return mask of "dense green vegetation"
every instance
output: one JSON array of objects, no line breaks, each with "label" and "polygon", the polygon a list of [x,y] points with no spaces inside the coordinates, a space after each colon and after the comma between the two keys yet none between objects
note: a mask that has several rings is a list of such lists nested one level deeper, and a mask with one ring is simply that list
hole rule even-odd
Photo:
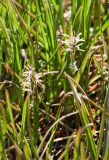
[{"label": "dense green vegetation", "polygon": [[108,84],[109,75],[108,71],[109,61],[108,55],[109,51],[109,4],[108,0],[43,0],[0,0],[0,159],[3,160],[33,160],[56,160],[87,160],[85,159],[96,160],[102,159],[105,160],[109,160],[109,93]]}]

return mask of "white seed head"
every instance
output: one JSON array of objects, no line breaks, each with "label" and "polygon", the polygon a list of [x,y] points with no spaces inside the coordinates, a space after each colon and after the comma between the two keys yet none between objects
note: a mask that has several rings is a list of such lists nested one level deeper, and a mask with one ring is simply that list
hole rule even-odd
[{"label": "white seed head", "polygon": [[80,38],[81,34],[80,32],[76,37],[75,34],[73,34],[70,36],[66,34],[63,34],[64,38],[66,38],[64,42],[63,40],[61,41],[62,45],[66,45],[65,49],[66,51],[75,52],[76,50],[83,51],[85,50],[80,49],[80,46],[83,44],[84,40],[83,38]]},{"label": "white seed head", "polygon": [[42,76],[41,73],[36,73],[34,68],[31,66],[25,66],[23,71],[22,76],[23,81],[21,85],[22,85],[23,92],[24,91],[28,91],[30,93],[34,93],[34,89],[36,86],[41,89],[43,90],[44,88],[43,81],[41,79]]}]

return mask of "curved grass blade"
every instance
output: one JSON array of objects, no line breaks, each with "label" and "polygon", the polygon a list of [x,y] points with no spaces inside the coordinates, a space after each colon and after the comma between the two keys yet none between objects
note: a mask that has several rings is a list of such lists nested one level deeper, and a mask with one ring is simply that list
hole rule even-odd
[{"label": "curved grass blade", "polygon": [[[77,108],[79,111],[80,118],[82,123],[83,127],[87,126],[90,122],[89,121],[88,116],[87,112],[88,114],[88,111],[84,102],[81,98],[77,92],[75,85],[74,87],[74,82],[73,82],[71,77],[70,76],[66,74],[68,80],[71,86],[72,91],[73,91],[76,104]],[[92,159],[95,159],[96,155],[96,147],[95,142],[93,137],[91,128],[90,127],[86,129],[87,141],[89,149],[89,150],[91,154]]]}]

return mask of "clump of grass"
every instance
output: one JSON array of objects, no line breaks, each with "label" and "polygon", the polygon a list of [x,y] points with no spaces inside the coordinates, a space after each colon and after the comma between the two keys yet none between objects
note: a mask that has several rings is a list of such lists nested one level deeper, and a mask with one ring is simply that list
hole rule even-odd
[{"label": "clump of grass", "polygon": [[86,159],[109,159],[109,155],[108,151],[109,147],[108,142],[109,134],[108,136],[109,129],[108,118],[109,120],[108,93],[108,77],[109,79],[108,70],[108,63],[109,23],[108,16],[107,1],[102,1],[90,0],[86,1],[78,0],[63,1],[45,0],[39,0],[33,1],[21,0],[17,1],[6,0],[0,2],[0,88],[0,159],[39,159],[56,159],[60,160],[79,159],[85,160]]}]

